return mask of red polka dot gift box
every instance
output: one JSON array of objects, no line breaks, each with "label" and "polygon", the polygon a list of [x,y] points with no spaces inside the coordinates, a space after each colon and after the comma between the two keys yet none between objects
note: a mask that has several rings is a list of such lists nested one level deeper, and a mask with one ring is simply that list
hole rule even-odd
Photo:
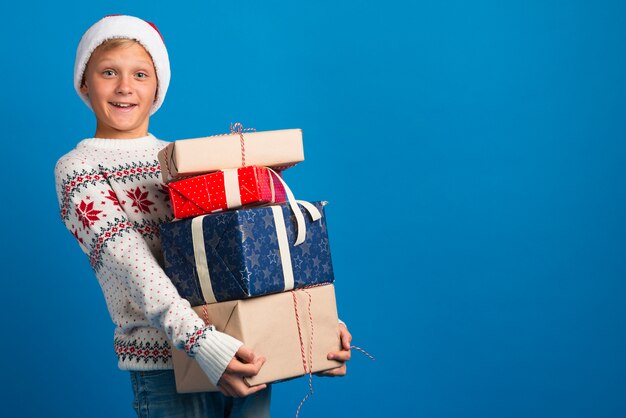
[{"label": "red polka dot gift box", "polygon": [[174,217],[181,219],[203,215],[230,209],[236,209],[241,207],[273,203],[282,203],[286,201],[286,195],[285,190],[277,174],[265,167],[249,166],[236,169],[227,169],[204,175],[196,176],[173,182],[168,185]]}]

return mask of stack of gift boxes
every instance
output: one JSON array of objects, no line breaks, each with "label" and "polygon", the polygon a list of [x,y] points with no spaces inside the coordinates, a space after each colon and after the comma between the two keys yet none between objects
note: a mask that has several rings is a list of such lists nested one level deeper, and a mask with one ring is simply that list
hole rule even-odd
[{"label": "stack of gift boxes", "polygon": [[[191,303],[198,315],[218,329],[240,340],[257,354],[266,357],[267,361],[257,376],[246,380],[249,385],[272,382],[337,367],[337,362],[326,359],[327,352],[339,350],[337,312],[333,284],[333,274],[324,211],[325,202],[297,202],[279,172],[304,160],[301,129],[258,132],[247,132],[235,125],[230,134],[175,141],[158,154],[164,181],[168,184],[175,221],[161,225],[161,236],[166,272],[181,295]],[[184,353],[174,350],[173,357],[178,392],[215,390],[196,363]]]}]

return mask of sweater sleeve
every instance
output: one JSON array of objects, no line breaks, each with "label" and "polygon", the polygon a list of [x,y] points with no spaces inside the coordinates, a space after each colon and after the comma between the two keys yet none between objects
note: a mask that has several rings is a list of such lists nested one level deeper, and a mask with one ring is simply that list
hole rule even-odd
[{"label": "sweater sleeve", "polygon": [[128,299],[133,308],[141,312],[151,326],[162,330],[177,348],[186,350],[189,355],[195,358],[212,383],[217,383],[229,363],[242,343],[204,323],[191,308],[189,302],[179,296],[178,292],[160,266],[142,235],[141,226],[131,221],[120,206],[114,191],[106,177],[96,168],[76,157],[60,159],[55,168],[56,186],[62,221],[72,233],[87,256],[98,278],[107,302],[121,295]]}]

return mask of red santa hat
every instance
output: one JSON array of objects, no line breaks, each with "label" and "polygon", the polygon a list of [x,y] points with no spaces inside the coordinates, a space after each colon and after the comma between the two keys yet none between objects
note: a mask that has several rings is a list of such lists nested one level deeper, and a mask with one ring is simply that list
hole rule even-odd
[{"label": "red santa hat", "polygon": [[156,71],[158,82],[157,96],[151,110],[151,114],[157,111],[163,103],[170,81],[170,68],[168,54],[162,36],[154,24],[132,16],[122,15],[111,15],[103,18],[91,26],[83,35],[77,49],[74,70],[74,88],[83,101],[91,108],[89,98],[80,91],[81,84],[87,64],[94,50],[105,41],[115,38],[125,38],[135,40],[142,45],[151,56]]}]

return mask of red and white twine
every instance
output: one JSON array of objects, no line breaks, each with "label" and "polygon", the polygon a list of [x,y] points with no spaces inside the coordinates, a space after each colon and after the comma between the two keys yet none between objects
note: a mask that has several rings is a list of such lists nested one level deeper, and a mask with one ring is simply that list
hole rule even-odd
[{"label": "red and white twine", "polygon": [[296,292],[293,289],[291,292],[292,294],[300,344],[304,373],[309,375],[309,392],[301,401],[296,412],[296,418],[298,418],[301,409],[306,400],[314,393],[312,381],[313,359],[313,341],[314,331],[313,318],[311,308],[311,303],[312,299],[310,293],[303,289],[301,290],[308,296],[307,310],[311,329],[310,334],[308,350],[308,366],[305,350],[300,322],[300,318],[298,310],[298,305]]},{"label": "red and white twine", "polygon": [[[240,122],[230,124],[230,133],[219,134],[213,135],[208,138],[229,135],[238,134],[240,138],[241,150],[242,167],[246,167],[245,156],[245,145],[244,132],[256,132],[256,128],[245,128]],[[171,173],[170,166],[169,167],[171,157],[166,154],[165,153],[164,158],[165,167],[168,173]],[[172,162],[175,167],[175,163],[173,160]],[[173,147],[171,152],[173,154]]]},{"label": "red and white twine", "polygon": [[[296,411],[296,418],[299,418],[299,414],[302,407],[309,397],[311,397],[314,393],[312,377],[313,377],[313,363],[314,325],[312,311],[311,307],[312,303],[312,296],[306,289],[327,285],[329,283],[321,283],[308,286],[304,288],[291,290],[297,327],[300,346],[301,356],[304,374],[308,374],[308,379],[309,391],[301,401]],[[298,305],[297,291],[304,292],[307,296],[308,300],[307,305],[307,312],[310,325],[310,335],[308,347],[308,356],[303,337],[303,333]],[[357,346],[351,345],[349,349],[355,349],[367,356],[372,360],[376,359],[363,349]],[[206,324],[209,324],[209,315],[205,304],[202,307],[203,318]]]},{"label": "red and white twine", "polygon": [[246,167],[245,158],[245,147],[244,132],[256,131],[256,128],[244,128],[242,124],[238,122],[231,124],[230,128],[231,134],[239,134],[240,138],[241,149],[242,167]]}]

